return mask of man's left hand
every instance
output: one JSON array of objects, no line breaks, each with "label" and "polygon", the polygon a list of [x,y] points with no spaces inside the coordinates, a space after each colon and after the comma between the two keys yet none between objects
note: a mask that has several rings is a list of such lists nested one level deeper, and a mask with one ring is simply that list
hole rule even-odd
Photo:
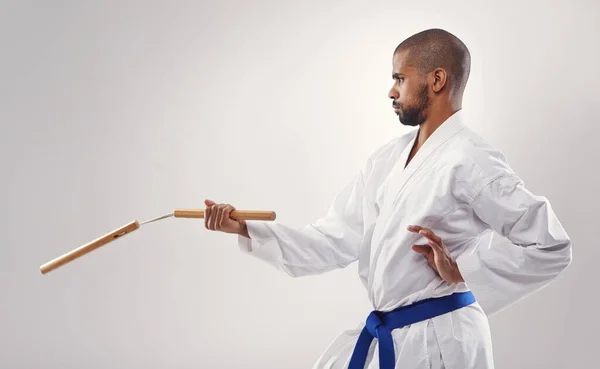
[{"label": "man's left hand", "polygon": [[420,234],[427,239],[429,245],[413,245],[412,249],[417,252],[424,255],[427,259],[428,263],[437,273],[444,280],[449,283],[454,283],[465,282],[459,270],[456,262],[449,252],[446,246],[443,242],[440,237],[436,236],[430,229],[416,225],[412,225],[407,227],[409,231]]}]

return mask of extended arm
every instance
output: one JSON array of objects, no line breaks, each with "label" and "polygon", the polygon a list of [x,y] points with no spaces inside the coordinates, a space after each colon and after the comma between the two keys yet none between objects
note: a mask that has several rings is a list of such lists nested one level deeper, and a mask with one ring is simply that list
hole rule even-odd
[{"label": "extended arm", "polygon": [[238,244],[241,250],[262,260],[293,277],[318,274],[338,268],[342,268],[357,260],[363,234],[363,199],[365,180],[365,170],[356,175],[335,198],[330,206],[327,215],[301,228],[294,228],[280,223],[272,222],[246,221],[249,238],[241,235],[238,238]]}]

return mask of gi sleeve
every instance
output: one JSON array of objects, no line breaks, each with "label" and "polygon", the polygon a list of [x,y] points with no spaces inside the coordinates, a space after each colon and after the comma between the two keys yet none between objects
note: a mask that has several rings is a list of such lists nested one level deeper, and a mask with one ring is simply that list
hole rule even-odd
[{"label": "gi sleeve", "polygon": [[540,290],[554,280],[570,265],[572,258],[571,241],[553,210],[549,201],[544,197],[531,193],[515,174],[501,176],[483,187],[472,202],[472,208],[475,214],[485,225],[506,238],[509,242],[496,245],[488,250],[480,250],[469,256],[457,259],[457,263],[467,284],[471,289],[487,315],[492,315]]},{"label": "gi sleeve", "polygon": [[338,268],[343,268],[357,260],[363,236],[363,197],[365,185],[365,168],[349,181],[345,187],[336,195],[325,216],[301,228],[294,228],[277,222],[247,221],[248,231],[250,239],[243,236],[238,236],[238,247],[244,252],[261,260],[294,277],[320,274]]}]

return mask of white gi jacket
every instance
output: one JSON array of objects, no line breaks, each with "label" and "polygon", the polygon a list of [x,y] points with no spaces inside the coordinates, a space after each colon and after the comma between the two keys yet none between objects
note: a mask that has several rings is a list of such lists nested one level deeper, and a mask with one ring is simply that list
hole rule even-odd
[{"label": "white gi jacket", "polygon": [[[510,167],[503,155],[465,125],[463,111],[458,111],[434,131],[407,166],[405,165],[418,131],[414,130],[383,145],[369,156],[367,163],[336,197],[325,216],[299,229],[275,222],[247,221],[250,239],[240,236],[237,241],[240,249],[294,277],[320,274],[358,261],[359,278],[365,286],[374,310],[386,311],[427,298],[471,290],[478,301],[472,305],[441,316],[392,331],[395,347],[397,368],[490,369],[494,367],[488,316],[542,288],[556,278],[571,263],[571,242],[546,198],[531,193]],[[411,250],[412,244],[427,244],[425,238],[407,230],[407,225],[418,225],[429,228],[441,238],[458,264],[466,283],[448,284],[435,273],[422,255]],[[326,349],[314,365],[314,369],[346,369],[363,324],[340,334]],[[494,230],[513,244],[494,246],[483,259],[476,250],[490,248]],[[365,369],[378,369],[377,339],[371,346]]]}]

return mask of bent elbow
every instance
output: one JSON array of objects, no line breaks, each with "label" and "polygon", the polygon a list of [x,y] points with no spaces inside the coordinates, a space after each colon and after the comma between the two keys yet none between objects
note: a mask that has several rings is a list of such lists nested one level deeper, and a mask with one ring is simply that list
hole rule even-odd
[{"label": "bent elbow", "polygon": [[535,248],[531,249],[533,253],[531,254],[533,262],[539,264],[539,272],[549,278],[553,279],[561,274],[571,265],[573,257],[572,254],[572,242],[566,237],[559,240],[557,239],[551,244],[547,244],[543,246],[538,244]]},{"label": "bent elbow", "polygon": [[554,264],[553,268],[559,276],[561,274],[571,265],[573,259],[572,250],[572,243],[570,239],[566,238],[556,245],[550,250],[554,256],[552,259],[552,263]]},{"label": "bent elbow", "polygon": [[564,265],[562,269],[563,271],[567,269],[571,264],[573,259],[572,250],[572,243],[570,239],[567,239],[565,243],[564,251],[565,257]]}]

